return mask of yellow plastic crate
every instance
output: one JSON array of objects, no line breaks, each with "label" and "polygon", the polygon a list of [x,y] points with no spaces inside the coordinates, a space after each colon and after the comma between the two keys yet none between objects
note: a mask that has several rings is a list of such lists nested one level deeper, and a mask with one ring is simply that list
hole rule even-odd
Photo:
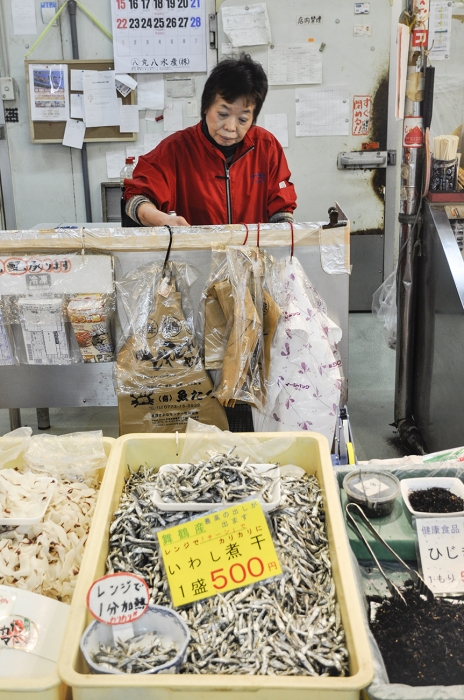
[{"label": "yellow plastic crate", "polygon": [[[69,700],[71,697],[71,690],[61,681],[56,667],[53,673],[39,678],[27,679],[23,679],[15,677],[0,679],[0,700]],[[115,438],[105,437],[103,439],[105,453],[109,459],[112,448],[115,443]],[[20,459],[11,461],[7,465],[8,468],[14,468],[20,464]],[[102,470],[102,478],[107,470]],[[111,462],[108,459],[108,467]],[[87,540],[87,546],[90,540]]]},{"label": "yellow plastic crate", "polygon": [[[369,684],[373,677],[373,663],[366,635],[349,552],[349,547],[339,501],[327,440],[318,433],[299,433],[277,435],[293,435],[295,440],[292,446],[276,458],[282,464],[291,463],[301,467],[318,478],[323,494],[333,574],[351,661],[351,675],[345,678],[319,677],[172,674],[148,675],[107,675],[89,674],[79,648],[80,637],[92,618],[86,609],[85,601],[88,589],[93,582],[106,573],[105,564],[109,547],[108,532],[113,513],[118,507],[129,465],[135,471],[142,463],[154,468],[177,461],[186,435],[178,435],[179,444],[176,452],[176,436],[172,434],[129,434],[117,439],[110,458],[111,465],[105,477],[75,592],[58,667],[60,678],[73,689],[73,700],[225,700],[336,700],[358,700],[361,689]],[[253,436],[261,441],[276,437],[275,433],[260,433]]]}]

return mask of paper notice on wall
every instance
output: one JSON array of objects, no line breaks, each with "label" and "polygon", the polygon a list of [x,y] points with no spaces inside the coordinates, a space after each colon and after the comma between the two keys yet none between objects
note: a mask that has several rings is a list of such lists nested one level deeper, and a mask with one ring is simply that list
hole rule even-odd
[{"label": "paper notice on wall", "polygon": [[227,58],[231,58],[238,59],[240,53],[239,49],[235,47],[230,43],[221,43],[221,54],[220,59]]},{"label": "paper notice on wall", "polygon": [[452,14],[453,10],[453,3],[448,1],[444,2],[431,0],[430,5],[428,43],[430,60],[447,60],[450,58]]},{"label": "paper notice on wall", "polygon": [[300,45],[298,46],[277,46],[269,48],[268,53],[268,77],[270,85],[309,84],[317,84],[322,83],[322,54],[315,45]]},{"label": "paper notice on wall", "polygon": [[264,118],[265,122],[265,128],[272,133],[283,147],[288,147],[288,120],[286,112],[281,114],[266,114]]},{"label": "paper notice on wall", "polygon": [[144,143],[145,153],[148,153],[154,149],[164,138],[166,134],[144,134]]},{"label": "paper notice on wall", "polygon": [[130,75],[126,74],[115,74],[115,85],[117,90],[123,97],[127,96],[130,92],[136,88],[138,83]]},{"label": "paper notice on wall", "polygon": [[350,102],[348,90],[337,88],[316,89],[306,88],[297,88],[295,92],[296,108],[296,136],[348,135],[350,123]]},{"label": "paper notice on wall", "polygon": [[182,108],[182,102],[168,102],[164,110],[164,131],[174,132],[183,129]]},{"label": "paper notice on wall", "polygon": [[235,47],[271,44],[271,36],[270,25],[267,11],[267,7],[265,3],[260,3],[233,7],[221,7],[221,11],[224,31],[227,35],[232,45]]},{"label": "paper notice on wall", "polygon": [[84,102],[84,106],[85,120],[88,127],[114,126],[120,124],[119,105],[115,85],[115,71],[98,71],[86,70],[83,72]]},{"label": "paper notice on wall", "polygon": [[82,149],[86,127],[85,122],[73,119],[68,119],[66,125],[62,145],[80,149]]},{"label": "paper notice on wall", "polygon": [[71,118],[76,119],[84,119],[83,94],[79,93],[70,93],[70,114]]},{"label": "paper notice on wall", "polygon": [[173,98],[193,97],[195,94],[195,80],[193,76],[191,77],[165,77],[165,91],[166,97]]},{"label": "paper notice on wall", "polygon": [[138,133],[140,129],[139,122],[139,111],[137,105],[126,105],[120,104],[120,133]]},{"label": "paper notice on wall", "polygon": [[83,70],[71,69],[70,72],[70,89],[73,91],[78,91],[83,92]]},{"label": "paper notice on wall", "polygon": [[37,34],[37,28],[35,6],[35,0],[11,0],[11,4],[13,23],[13,32],[15,35],[30,34]]},{"label": "paper notice on wall", "polygon": [[164,109],[164,79],[162,75],[140,74],[137,79],[138,80],[137,97],[139,111],[140,110],[148,109],[153,110],[160,110]]},{"label": "paper notice on wall", "polygon": [[124,150],[116,151],[106,152],[107,177],[110,179],[113,178],[119,178],[122,170],[125,164],[126,155]]}]

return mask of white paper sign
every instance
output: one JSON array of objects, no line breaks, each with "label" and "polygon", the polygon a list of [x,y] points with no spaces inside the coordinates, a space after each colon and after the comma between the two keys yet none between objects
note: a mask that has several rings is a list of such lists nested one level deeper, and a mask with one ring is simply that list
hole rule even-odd
[{"label": "white paper sign", "polygon": [[275,136],[280,143],[282,147],[288,147],[288,120],[286,112],[281,114],[266,114],[264,118],[265,122],[265,128]]},{"label": "white paper sign", "polygon": [[15,35],[30,34],[37,34],[37,28],[35,8],[35,0],[11,0],[11,4],[13,23],[13,31]]},{"label": "white paper sign", "polygon": [[142,75],[144,74],[138,76],[137,100],[139,110],[147,109],[156,110],[160,110],[164,109],[164,80],[163,76],[155,75]]},{"label": "white paper sign", "polygon": [[180,78],[166,77],[165,82],[165,91],[166,97],[172,98],[193,97],[195,94],[195,79],[191,77]]},{"label": "white paper sign", "polygon": [[104,576],[93,583],[87,594],[87,606],[93,616],[101,622],[112,625],[126,624],[140,618],[148,608],[150,594],[146,582],[141,578],[133,574],[120,572]]},{"label": "white paper sign", "polygon": [[112,260],[110,255],[82,255],[78,253],[72,253],[56,255],[40,254],[30,256],[9,253],[0,255],[0,294],[33,294],[42,293],[63,294],[86,293],[90,290],[94,293],[110,293],[114,292]]},{"label": "white paper sign", "polygon": [[425,582],[434,593],[464,593],[464,517],[438,517],[436,518],[416,518],[416,524],[422,571]]},{"label": "white paper sign", "polygon": [[343,135],[349,135],[350,117],[349,91],[336,88],[317,89],[303,88],[297,88],[295,92],[296,106],[296,136]]},{"label": "white paper sign", "polygon": [[72,119],[84,119],[83,93],[70,93],[70,110],[71,114],[70,115]]},{"label": "white paper sign", "polygon": [[447,60],[450,58],[451,38],[451,30],[453,6],[453,2],[431,0],[430,4],[429,25],[428,46],[430,51],[429,56],[429,60]]},{"label": "white paper sign", "polygon": [[71,82],[70,89],[73,91],[83,91],[83,70],[71,69],[70,74],[70,84]]},{"label": "white paper sign", "polygon": [[271,36],[270,25],[267,12],[267,7],[265,3],[260,3],[230,7],[221,7],[221,11],[224,31],[230,39],[231,44],[235,47],[271,44]]},{"label": "white paper sign", "polygon": [[120,94],[124,97],[137,87],[137,82],[132,77],[127,74],[115,74],[115,84],[116,88]]},{"label": "white paper sign", "polygon": [[151,73],[206,72],[207,68],[206,59],[206,0],[110,0],[112,13],[113,41],[115,67],[117,72],[134,74]]},{"label": "white paper sign", "polygon": [[183,129],[182,108],[182,102],[168,102],[164,111],[164,131],[174,132]]},{"label": "white paper sign", "polygon": [[73,119],[68,119],[65,129],[62,145],[75,148],[82,149],[83,142],[84,140],[86,127],[85,122]]},{"label": "white paper sign", "polygon": [[139,123],[139,111],[137,105],[124,105],[120,104],[120,133],[138,133],[140,128]]},{"label": "white paper sign", "polygon": [[165,136],[164,134],[144,134],[144,143],[145,153],[149,153],[151,151],[162,141]]},{"label": "white paper sign", "polygon": [[298,46],[285,46],[270,48],[268,51],[268,72],[269,84],[274,85],[305,84],[315,84],[322,83],[322,54],[315,46],[307,45],[300,45]]},{"label": "white paper sign", "polygon": [[[46,1],[41,3],[41,15],[43,24],[48,25],[54,17],[57,9],[57,5],[56,1]],[[51,26],[56,26],[56,21],[55,23]]]},{"label": "white paper sign", "polygon": [[107,176],[109,179],[114,178],[120,178],[120,174],[125,164],[126,155],[125,151],[112,151],[106,153]]},{"label": "white paper sign", "polygon": [[120,124],[119,109],[119,105],[115,85],[115,71],[98,71],[86,70],[83,72],[84,102],[84,106],[85,120],[87,127],[114,126]]},{"label": "white paper sign", "polygon": [[67,121],[69,115],[68,98],[68,69],[66,65],[52,64],[29,64],[29,82],[31,113],[31,117],[32,121]]}]

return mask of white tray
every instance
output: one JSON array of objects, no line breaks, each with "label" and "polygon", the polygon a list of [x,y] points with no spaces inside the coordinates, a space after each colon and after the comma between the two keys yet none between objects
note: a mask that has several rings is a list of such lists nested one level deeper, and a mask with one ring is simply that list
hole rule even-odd
[{"label": "white tray", "polygon": [[37,477],[37,482],[43,482],[45,487],[49,487],[50,492],[48,497],[43,501],[37,504],[35,508],[32,511],[33,515],[26,517],[9,516],[6,514],[0,511],[0,526],[16,527],[23,526],[31,526],[37,524],[42,521],[53,495],[53,489],[50,488],[52,484],[56,484],[56,479],[51,477]]},{"label": "white tray", "polygon": [[[153,494],[153,502],[159,510],[172,512],[187,511],[195,511],[199,512],[211,510],[221,506],[230,507],[241,501],[223,502],[167,502],[163,501],[159,491],[155,488]],[[249,466],[254,467],[257,473],[267,471],[273,478],[278,477],[274,485],[272,493],[272,501],[266,503],[257,492],[248,494],[248,497],[257,497],[261,502],[263,511],[268,512],[272,511],[280,505],[281,494],[280,481],[280,472],[277,466],[273,469],[269,469],[270,464],[250,464]],[[180,467],[188,467],[188,464],[167,464],[160,467],[159,473],[166,472],[173,472]]]},{"label": "white tray", "polygon": [[411,514],[418,518],[447,518],[460,516],[464,516],[464,511],[460,511],[451,513],[431,513],[416,511],[412,508],[409,499],[409,491],[422,490],[435,487],[448,489],[453,494],[464,499],[464,485],[458,478],[448,477],[420,477],[416,478],[403,479],[400,483],[402,496],[405,504]]}]

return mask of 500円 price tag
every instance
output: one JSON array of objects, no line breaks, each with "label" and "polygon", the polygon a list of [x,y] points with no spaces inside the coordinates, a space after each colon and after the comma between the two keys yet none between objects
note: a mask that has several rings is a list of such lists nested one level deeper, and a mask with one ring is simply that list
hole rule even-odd
[{"label": "500\u5186 price tag", "polygon": [[278,575],[282,573],[266,518],[258,499],[239,503],[222,510],[208,513],[157,533],[159,543],[174,605],[179,606],[255,583]]}]

